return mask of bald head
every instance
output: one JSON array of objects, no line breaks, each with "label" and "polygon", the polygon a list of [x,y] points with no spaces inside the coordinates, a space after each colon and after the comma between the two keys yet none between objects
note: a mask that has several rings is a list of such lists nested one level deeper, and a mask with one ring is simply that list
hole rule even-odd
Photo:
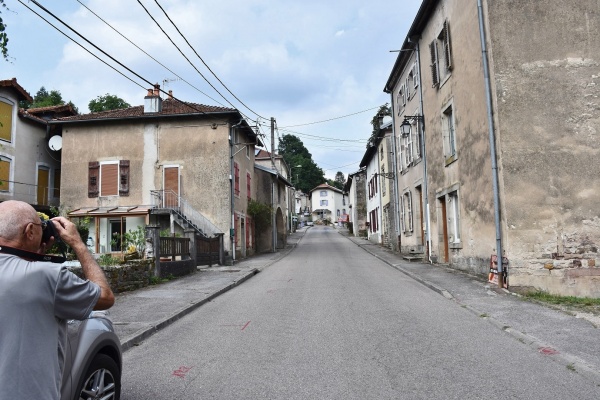
[{"label": "bald head", "polygon": [[0,238],[9,241],[17,241],[22,234],[24,228],[29,222],[39,223],[39,218],[34,208],[25,202],[11,200],[0,203]]}]

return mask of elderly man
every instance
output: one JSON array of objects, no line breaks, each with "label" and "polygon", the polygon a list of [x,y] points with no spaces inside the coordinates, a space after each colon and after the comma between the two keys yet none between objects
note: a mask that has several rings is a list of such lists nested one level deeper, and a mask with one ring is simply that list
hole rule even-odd
[{"label": "elderly man", "polygon": [[114,296],[104,274],[82,241],[74,224],[61,216],[51,219],[56,231],[62,240],[72,248],[81,264],[86,280],[82,280],[60,264],[42,261],[45,248],[52,243],[42,243],[42,233],[45,228],[33,207],[26,203],[17,201],[5,201],[0,204],[0,399],[59,399],[61,379],[65,355],[66,321],[70,319],[85,319],[93,309],[108,309],[114,304]]}]

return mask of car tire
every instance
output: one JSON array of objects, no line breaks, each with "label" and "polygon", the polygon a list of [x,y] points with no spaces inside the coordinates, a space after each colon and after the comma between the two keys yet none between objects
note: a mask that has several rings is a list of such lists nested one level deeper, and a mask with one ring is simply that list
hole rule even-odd
[{"label": "car tire", "polygon": [[75,400],[90,400],[98,398],[106,398],[116,400],[120,400],[121,382],[121,377],[118,365],[112,358],[104,354],[97,354],[92,361],[88,369],[82,379],[77,390]]}]

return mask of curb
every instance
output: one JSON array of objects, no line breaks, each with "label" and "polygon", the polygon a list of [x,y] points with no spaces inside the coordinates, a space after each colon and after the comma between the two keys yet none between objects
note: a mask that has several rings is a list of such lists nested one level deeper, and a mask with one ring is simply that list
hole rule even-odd
[{"label": "curb", "polygon": [[124,340],[121,344],[122,353],[126,351],[132,347],[137,346],[144,340],[148,338],[160,330],[170,325],[184,316],[190,313],[201,306],[213,300],[220,295],[230,290],[244,282],[260,272],[257,268],[253,268],[239,279],[205,298],[198,301],[192,301],[190,305],[180,310],[173,315],[142,331]]}]

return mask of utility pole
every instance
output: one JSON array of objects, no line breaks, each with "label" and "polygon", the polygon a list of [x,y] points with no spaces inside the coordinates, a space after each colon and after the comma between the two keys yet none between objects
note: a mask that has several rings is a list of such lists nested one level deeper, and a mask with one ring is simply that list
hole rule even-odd
[{"label": "utility pole", "polygon": [[[276,196],[277,184],[277,175],[272,176],[272,197],[271,201],[272,209],[272,251],[274,254],[277,250],[277,237],[276,214],[276,209],[277,211],[275,200]],[[275,157],[275,118],[271,117],[271,158],[272,164],[276,174],[277,174],[277,170],[274,157]]]}]

